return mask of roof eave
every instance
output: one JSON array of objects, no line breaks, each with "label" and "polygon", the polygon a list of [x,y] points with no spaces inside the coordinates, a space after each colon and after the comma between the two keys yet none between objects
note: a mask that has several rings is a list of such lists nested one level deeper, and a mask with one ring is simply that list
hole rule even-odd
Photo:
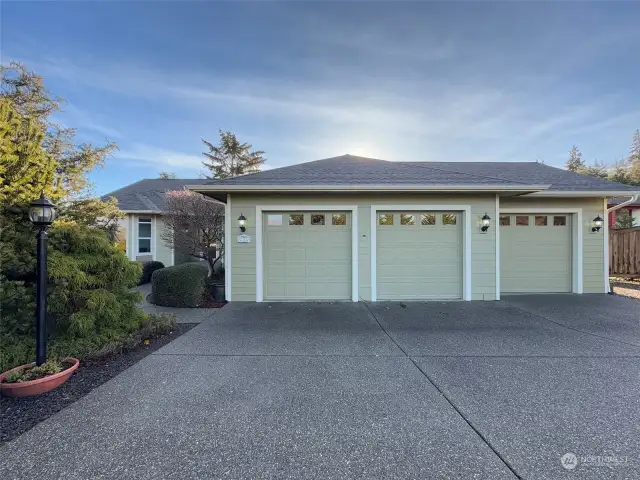
[{"label": "roof eave", "polygon": [[541,197],[593,197],[597,198],[608,197],[617,197],[619,196],[630,197],[640,193],[640,191],[631,191],[609,190],[600,190],[602,191],[594,190],[570,191],[562,191],[549,190],[532,193],[531,195]]},{"label": "roof eave", "polygon": [[548,189],[551,185],[492,185],[488,184],[478,185],[453,185],[449,184],[429,185],[383,184],[341,185],[277,185],[273,184],[265,185],[186,185],[185,189],[201,192],[286,192],[325,191],[334,192],[338,191],[351,192],[378,192],[382,191],[387,192],[511,192],[539,192]]},{"label": "roof eave", "polygon": [[162,214],[165,212],[158,210],[133,210],[121,209],[122,212],[126,214],[154,214],[159,215],[157,214]]}]

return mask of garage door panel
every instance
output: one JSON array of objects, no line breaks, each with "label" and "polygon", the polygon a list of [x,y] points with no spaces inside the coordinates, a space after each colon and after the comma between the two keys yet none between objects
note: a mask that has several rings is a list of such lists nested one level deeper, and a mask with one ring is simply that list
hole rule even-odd
[{"label": "garage door panel", "polygon": [[339,226],[332,225],[332,214],[341,212],[313,212],[325,215],[325,225],[311,225],[311,213],[303,213],[303,225],[289,225],[289,215],[297,212],[283,212],[281,225],[267,225],[269,214],[265,213],[264,226],[263,256],[264,266],[264,300],[351,300],[351,217],[347,213],[347,225]]},{"label": "garage door panel", "polygon": [[[546,216],[543,214],[509,214],[508,225],[500,225],[501,287],[501,293],[559,293],[572,292],[572,238],[571,215],[561,215],[566,217],[566,225],[553,225],[553,216],[547,216],[548,225],[540,226],[535,224],[535,216]],[[522,217],[528,217],[529,226],[516,225],[515,216]]]},{"label": "garage door panel", "polygon": [[420,221],[422,212],[410,212],[415,216],[416,225],[401,225],[399,213],[393,213],[394,225],[377,225],[376,266],[377,298],[381,300],[405,299],[410,300],[455,299],[462,297],[462,225],[459,214],[457,225],[442,225],[442,212],[427,212],[436,217],[436,225],[422,225]]}]

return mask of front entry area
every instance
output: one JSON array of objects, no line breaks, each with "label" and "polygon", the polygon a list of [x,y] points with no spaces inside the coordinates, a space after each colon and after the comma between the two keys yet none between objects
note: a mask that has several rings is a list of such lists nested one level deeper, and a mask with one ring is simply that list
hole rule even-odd
[{"label": "front entry area", "polygon": [[462,299],[463,287],[462,214],[458,212],[430,211],[379,211],[376,215],[376,242],[377,300],[394,300],[398,299],[413,300]]},{"label": "front entry area", "polygon": [[352,296],[352,217],[350,212],[342,211],[292,211],[288,212],[263,212],[264,301],[281,300],[350,300]]},{"label": "front entry area", "polygon": [[572,291],[572,214],[551,214],[545,213],[533,214],[500,214],[500,251],[501,293],[567,293]]}]

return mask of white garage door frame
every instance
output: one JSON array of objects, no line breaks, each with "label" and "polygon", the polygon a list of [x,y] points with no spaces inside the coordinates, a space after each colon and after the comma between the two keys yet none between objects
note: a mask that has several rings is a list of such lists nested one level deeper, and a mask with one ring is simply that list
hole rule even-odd
[{"label": "white garage door frame", "polygon": [[[506,214],[516,214],[520,213],[525,214],[545,213],[552,214],[572,214],[572,220],[572,293],[583,294],[583,215],[582,208],[553,208],[527,207],[525,208],[500,208],[496,228],[500,228],[499,221],[499,215]],[[500,256],[500,250],[496,255],[496,268],[500,268],[499,260]]]},{"label": "white garage door frame", "polygon": [[463,234],[464,238],[463,251],[463,300],[470,301],[472,296],[471,289],[471,205],[433,204],[423,204],[421,205],[371,205],[371,229],[370,240],[371,276],[370,280],[371,286],[371,301],[377,301],[377,212],[382,211],[449,211],[462,212],[463,216]]},{"label": "white garage door frame", "polygon": [[352,245],[352,270],[351,274],[352,278],[352,301],[357,303],[359,298],[358,291],[358,226],[357,205],[334,205],[319,204],[315,205],[256,205],[256,302],[264,302],[263,283],[263,216],[264,212],[293,211],[291,212],[312,211],[347,211],[351,213]]}]

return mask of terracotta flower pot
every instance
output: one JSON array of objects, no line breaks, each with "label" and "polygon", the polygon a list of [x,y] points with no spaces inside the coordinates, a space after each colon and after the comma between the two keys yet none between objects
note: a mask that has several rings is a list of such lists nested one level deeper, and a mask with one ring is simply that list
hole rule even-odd
[{"label": "terracotta flower pot", "polygon": [[73,373],[79,367],[79,360],[71,357],[67,357],[62,360],[63,363],[73,362],[72,366],[58,373],[39,379],[24,382],[10,383],[5,383],[5,379],[8,374],[15,371],[21,371],[33,367],[36,363],[19,366],[5,372],[0,375],[0,394],[4,396],[13,397],[20,397],[33,396],[53,390],[63,384]]}]

